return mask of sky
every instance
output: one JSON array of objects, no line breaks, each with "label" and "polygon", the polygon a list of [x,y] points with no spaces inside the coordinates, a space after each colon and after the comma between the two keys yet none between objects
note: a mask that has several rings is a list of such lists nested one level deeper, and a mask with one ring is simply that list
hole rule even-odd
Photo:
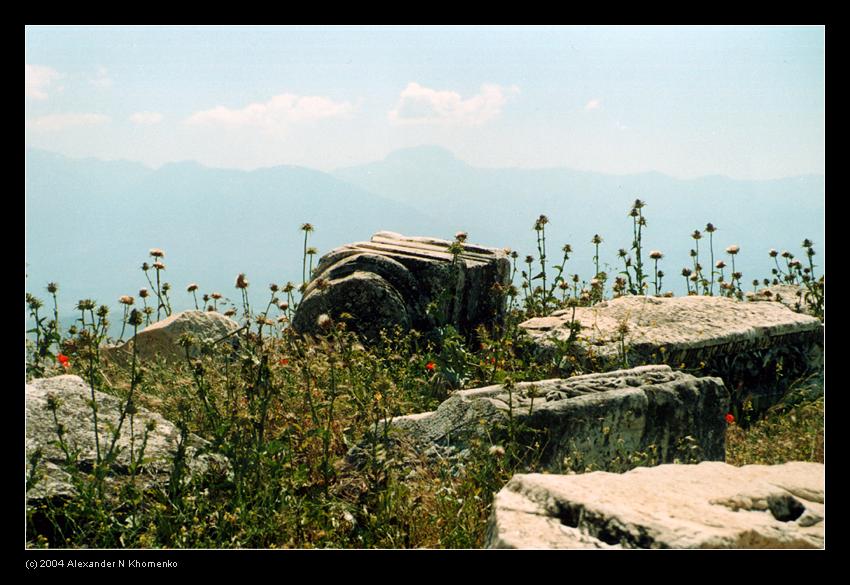
[{"label": "sky", "polygon": [[126,27],[32,26],[25,30],[25,144],[69,156],[138,161],[154,167],[173,161],[194,160],[207,166],[245,169],[296,164],[324,171],[380,160],[396,149],[427,144],[445,147],[472,166],[535,168],[560,167],[617,174],[657,171],[680,179],[719,174],[738,179],[766,179],[825,173],[825,35],[823,26],[651,27],[521,27],[517,26],[411,27],[316,26],[312,27]]}]

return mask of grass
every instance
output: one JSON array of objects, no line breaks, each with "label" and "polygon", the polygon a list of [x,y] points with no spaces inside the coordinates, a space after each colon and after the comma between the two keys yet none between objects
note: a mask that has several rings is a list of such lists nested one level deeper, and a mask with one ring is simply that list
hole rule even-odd
[{"label": "grass", "polygon": [[[572,246],[564,245],[561,263],[547,266],[546,217],[541,215],[534,224],[538,256],[526,256],[526,268],[517,275],[516,252],[511,255],[520,290],[512,285],[499,290],[509,310],[504,323],[462,335],[446,322],[432,336],[413,331],[386,331],[377,343],[366,347],[350,332],[347,316],[324,317],[319,335],[303,337],[288,327],[305,283],[269,286],[269,302],[258,312],[248,304],[246,275],[240,274],[235,283],[242,306],[217,292],[202,293],[194,282],[185,290],[200,307],[240,319],[241,329],[229,339],[203,340],[187,335],[179,340],[185,355],[178,361],[132,359],[122,364],[104,359],[99,347],[108,341],[109,307],[86,298],[77,304],[81,317],[67,332],[58,330],[58,284],[49,283],[53,320],[42,314],[43,302],[28,292],[26,300],[34,325],[27,340],[27,377],[77,373],[93,388],[123,398],[122,420],[133,429],[133,414],[142,406],[161,413],[179,428],[183,439],[192,432],[210,441],[213,450],[229,457],[231,474],[188,477],[184,452],[179,448],[173,457],[170,483],[144,490],[132,479],[145,471],[144,451],[138,454],[127,481],[110,481],[108,469],[117,456],[113,429],[100,429],[95,468],[84,468],[76,461],[74,445],[67,445],[64,465],[80,495],[66,502],[46,502],[28,511],[27,546],[54,548],[481,548],[493,496],[514,473],[535,471],[535,447],[515,438],[496,445],[477,439],[464,459],[436,465],[408,447],[382,421],[394,416],[431,410],[457,389],[581,374],[569,360],[537,361],[517,324],[528,318],[560,309],[594,304],[608,297],[608,275],[598,269],[602,236],[593,236],[595,275],[588,282],[567,272]],[[823,459],[823,398],[797,398],[810,392],[791,393],[788,402],[771,410],[763,419],[743,410],[752,419],[728,426],[726,459],[735,465]],[[142,267],[149,288],[140,290],[141,308],[129,294],[120,298],[123,326],[134,333],[148,323],[172,314],[163,250],[152,249],[154,279],[146,262]],[[611,296],[647,293],[651,282],[661,294],[660,252],[653,250],[651,274],[641,254],[645,203],[637,200],[630,213],[634,220],[631,246],[620,251],[624,269],[609,287]],[[803,242],[810,265],[805,268],[786,252],[784,269],[777,261],[773,280],[801,284],[814,313],[823,316],[823,277],[815,279],[812,242]],[[706,271],[699,263],[698,243],[688,272],[689,294],[721,294],[743,299],[739,272],[727,283],[721,269]],[[613,472],[658,462],[654,453],[623,453],[609,466]],[[316,250],[307,245],[314,226],[304,223],[303,280],[307,280]],[[572,472],[591,471],[576,452]],[[146,429],[135,429],[138,444],[144,445]],[[459,234],[453,248],[456,252],[467,234]],[[63,430],[57,419],[57,441],[63,443]],[[566,356],[573,337],[559,349]],[[37,471],[28,480],[30,486],[39,480]],[[97,403],[91,400],[92,413],[97,420]],[[357,459],[346,456],[357,445]],[[523,436],[511,428],[508,437]],[[51,402],[55,415],[62,405]]]}]

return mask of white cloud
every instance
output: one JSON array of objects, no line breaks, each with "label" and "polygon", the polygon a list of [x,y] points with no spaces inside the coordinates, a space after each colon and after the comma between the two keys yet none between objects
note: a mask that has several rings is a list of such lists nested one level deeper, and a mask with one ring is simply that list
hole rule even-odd
[{"label": "white cloud", "polygon": [[36,65],[25,64],[25,96],[31,98],[39,100],[44,100],[48,98],[48,90],[53,80],[61,78],[61,74],[57,71],[49,67]]},{"label": "white cloud", "polygon": [[96,87],[101,89],[105,89],[111,87],[113,83],[112,79],[109,77],[107,67],[99,66],[97,70],[97,74],[95,78],[89,80],[90,83]]},{"label": "white cloud", "polygon": [[588,101],[584,108],[585,110],[589,111],[598,109],[602,107],[601,99],[595,98]]},{"label": "white cloud", "polygon": [[129,119],[134,123],[140,125],[151,125],[160,123],[163,118],[163,114],[156,112],[137,112],[132,114]]},{"label": "white cloud", "polygon": [[411,81],[402,92],[396,108],[388,113],[390,121],[401,124],[439,124],[469,126],[482,124],[498,116],[508,99],[519,92],[519,88],[514,85],[506,88],[493,84],[483,84],[479,93],[464,100],[457,92],[446,90],[438,91]]},{"label": "white cloud", "polygon": [[184,121],[192,125],[212,125],[236,128],[249,127],[256,127],[270,130],[279,129],[290,124],[310,121],[346,115],[354,109],[350,102],[336,102],[328,98],[319,96],[302,96],[286,93],[273,97],[265,103],[253,103],[241,109],[232,109],[222,106],[194,113]]},{"label": "white cloud", "polygon": [[26,125],[34,130],[47,132],[54,131],[58,131],[77,126],[86,126],[102,124],[107,122],[111,119],[105,115],[86,113],[74,113],[70,114],[57,114],[41,116],[27,121]]}]

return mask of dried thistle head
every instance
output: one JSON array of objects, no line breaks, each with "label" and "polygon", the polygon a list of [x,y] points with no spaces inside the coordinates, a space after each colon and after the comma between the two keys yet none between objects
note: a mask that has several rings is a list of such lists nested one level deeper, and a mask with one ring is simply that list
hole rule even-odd
[{"label": "dried thistle head", "polygon": [[51,283],[48,283],[46,288],[49,293],[54,294],[58,291],[58,284],[54,282],[49,282]]},{"label": "dried thistle head", "polygon": [[243,289],[243,290],[248,288],[249,284],[244,273],[239,273],[236,280],[235,287],[239,289]]},{"label": "dried thistle head", "polygon": [[154,248],[149,250],[149,255],[155,258],[161,258],[165,256],[164,251],[158,248]]},{"label": "dried thistle head", "polygon": [[740,251],[740,247],[737,245],[730,245],[730,246],[726,248],[726,253],[730,254],[731,255],[736,255]]},{"label": "dried thistle head", "polygon": [[663,258],[663,254],[661,251],[657,250],[652,250],[649,255],[650,258],[655,260],[659,260]]},{"label": "dried thistle head", "polygon": [[134,297],[129,295],[122,295],[119,299],[119,303],[129,306],[134,304]]},{"label": "dried thistle head", "polygon": [[154,268],[159,271],[160,270],[165,270],[165,266],[163,262],[158,261],[153,263],[153,268]]},{"label": "dried thistle head", "polygon": [[187,286],[187,292],[193,292],[197,290],[198,290],[199,286],[195,283],[192,283]]}]

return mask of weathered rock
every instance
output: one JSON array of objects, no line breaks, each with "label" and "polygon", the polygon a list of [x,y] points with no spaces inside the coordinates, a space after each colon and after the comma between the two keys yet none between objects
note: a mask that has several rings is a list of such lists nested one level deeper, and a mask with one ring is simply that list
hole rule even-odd
[{"label": "weathered rock", "polygon": [[779,363],[783,363],[785,380],[821,368],[823,352],[823,325],[817,318],[796,313],[778,303],[752,303],[717,297],[695,296],[664,298],[626,296],[603,302],[591,307],[575,308],[575,321],[582,327],[567,356],[558,356],[558,341],[569,339],[572,309],[553,312],[552,316],[529,319],[520,325],[532,338],[542,358],[591,360],[597,368],[616,367],[626,364],[662,363],[699,369],[709,375],[720,376],[731,390],[744,387],[746,391],[761,394],[777,389],[774,378],[763,388],[757,387],[759,377],[776,369]]},{"label": "weathered rock", "polygon": [[824,466],[818,463],[793,462],[774,466],[751,465],[738,468],[721,462],[703,462],[696,465],[666,465],[638,468],[623,474],[596,472],[578,475],[551,475],[535,474],[515,475],[495,497],[488,531],[487,548],[822,548],[824,544]]},{"label": "weathered rock", "polygon": [[[58,439],[57,420],[64,430],[63,439],[69,451],[78,451],[77,464],[79,469],[92,469],[97,461],[93,414],[90,402],[92,398],[91,389],[79,376],[63,375],[50,378],[35,379],[25,387],[27,477],[32,473],[31,457],[39,449],[41,453],[35,472],[37,480],[27,494],[28,502],[76,494],[70,475],[64,468],[67,459]],[[137,459],[146,432],[143,467],[136,479],[146,486],[167,484],[180,435],[179,429],[157,413],[139,407],[133,417],[132,452]],[[189,434],[186,443],[187,464],[190,474],[207,473],[227,473],[227,460],[221,455],[206,453],[208,443],[199,437]],[[103,457],[112,442],[113,430],[119,426],[120,413],[126,404],[119,398],[96,391],[100,448]],[[111,479],[129,475],[131,443],[131,422],[128,414],[123,423],[116,445],[120,450],[111,468]],[[48,405],[49,396],[58,401],[55,421]],[[152,431],[145,429],[149,423],[153,425]]]},{"label": "weathered rock", "polygon": [[421,237],[409,237],[391,232],[377,232],[370,241],[345,245],[330,252],[321,258],[294,317],[293,326],[301,332],[317,332],[317,317],[325,312],[335,319],[345,312],[352,316],[349,326],[368,340],[377,339],[380,330],[397,326],[428,331],[439,324],[452,323],[461,331],[470,331],[480,324],[497,321],[505,315],[504,295],[493,292],[494,285],[507,286],[510,275],[510,264],[504,250],[465,244],[455,263],[449,249],[451,241]]},{"label": "weathered rock", "polygon": [[766,287],[761,289],[756,292],[747,294],[747,300],[753,302],[759,301],[774,302],[779,302],[796,312],[816,316],[816,304],[813,296],[806,287],[789,284],[780,284]]},{"label": "weathered rock", "polygon": [[723,460],[725,456],[725,418],[729,403],[728,391],[718,378],[699,378],[661,366],[645,366],[627,370],[518,384],[509,391],[502,385],[458,392],[440,405],[436,411],[394,418],[390,426],[401,431],[423,450],[432,444],[452,445],[462,450],[474,436],[497,444],[507,436],[509,425],[522,430],[518,440],[538,442],[542,447],[540,463],[545,469],[558,472],[566,467],[591,465],[606,470],[617,459],[621,465],[640,457],[648,457],[660,462],[671,462],[676,458]]},{"label": "weathered rock", "polygon": [[[167,360],[185,360],[185,349],[178,344],[179,337],[186,332],[201,340],[217,340],[237,330],[239,326],[236,322],[217,312],[209,311],[190,310],[174,314],[167,318],[152,324],[141,331],[132,339],[120,345],[101,348],[104,357],[118,361],[126,361],[131,357],[134,343],[137,346],[137,359],[152,359],[158,356]],[[198,352],[198,346],[191,346],[190,355],[195,356]]]}]

